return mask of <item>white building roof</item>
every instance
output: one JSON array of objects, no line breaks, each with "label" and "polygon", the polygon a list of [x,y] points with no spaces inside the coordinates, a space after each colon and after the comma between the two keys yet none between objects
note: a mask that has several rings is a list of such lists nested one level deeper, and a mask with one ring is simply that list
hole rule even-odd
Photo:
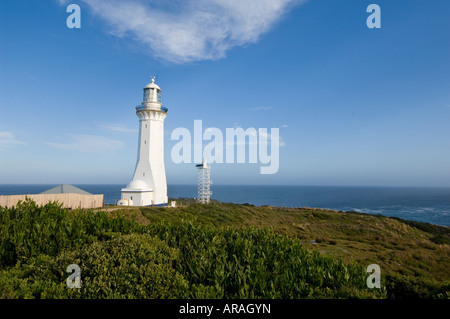
[{"label": "white building roof", "polygon": [[74,186],[66,184],[62,184],[47,190],[41,193],[42,194],[54,194],[71,193],[87,195],[93,195],[89,193]]}]

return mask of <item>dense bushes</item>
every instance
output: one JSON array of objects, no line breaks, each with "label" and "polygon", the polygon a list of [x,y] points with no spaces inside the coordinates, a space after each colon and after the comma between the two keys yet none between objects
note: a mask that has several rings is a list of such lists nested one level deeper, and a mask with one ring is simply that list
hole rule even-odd
[{"label": "dense bushes", "polygon": [[63,248],[77,247],[100,240],[109,239],[115,232],[127,234],[137,231],[142,226],[128,219],[118,217],[113,219],[103,212],[94,212],[87,210],[68,211],[68,210],[53,202],[39,208],[32,200],[28,199],[20,203],[14,208],[7,209],[0,207],[0,268],[13,265],[18,261],[23,261],[41,254],[56,256]]},{"label": "dense bushes", "polygon": [[[369,290],[366,286],[367,273],[364,268],[327,257],[316,251],[309,251],[302,247],[300,241],[276,234],[269,229],[246,228],[240,229],[207,227],[191,221],[165,223],[161,222],[145,226],[119,215],[112,217],[103,212],[82,211],[69,211],[54,203],[39,207],[30,201],[26,201],[15,208],[0,208],[0,298],[371,298],[386,297],[386,290]],[[69,264],[78,264],[81,269],[82,289],[68,289],[66,285],[67,274],[66,269]],[[391,291],[398,291],[404,281],[397,280]]]},{"label": "dense bushes", "polygon": [[233,228],[219,229],[201,226],[188,222],[176,224],[160,224],[150,228],[150,232],[168,242],[170,246],[178,247],[181,253],[178,268],[191,284],[202,284],[213,288],[209,297],[220,298],[314,298],[381,297],[383,293],[370,291],[365,287],[367,274],[361,267],[344,265],[341,261],[320,255],[317,251],[311,252],[303,248],[300,242],[277,234],[267,229],[248,228],[238,230]]},{"label": "dense bushes", "polygon": [[[0,289],[2,297],[13,298],[153,298],[178,298],[187,297],[188,283],[173,267],[173,262],[178,256],[178,251],[159,239],[146,235],[131,234],[133,235],[125,235],[106,241],[94,243],[73,251],[66,251],[54,258],[43,255],[32,259],[25,265],[19,265],[0,274]],[[66,280],[69,275],[66,271],[67,265],[76,264],[81,268],[82,289],[67,289]]]},{"label": "dense bushes", "polygon": [[438,283],[434,281],[408,277],[398,274],[388,274],[386,277],[387,289],[389,298],[404,299],[418,299],[429,298],[450,299],[450,283],[445,281]]}]

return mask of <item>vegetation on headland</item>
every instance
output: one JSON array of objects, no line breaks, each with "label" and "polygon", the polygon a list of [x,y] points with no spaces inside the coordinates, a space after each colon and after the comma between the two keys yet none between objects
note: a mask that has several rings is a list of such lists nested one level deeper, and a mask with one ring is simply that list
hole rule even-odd
[{"label": "vegetation on headland", "polygon": [[[28,200],[13,208],[0,208],[0,298],[450,298],[450,284],[448,272],[450,263],[449,228],[373,215],[306,208],[284,208],[218,203],[199,205],[191,202],[176,208],[128,208],[112,207],[98,211],[84,210],[69,211],[54,203],[39,207]],[[382,289],[368,289],[366,285],[366,267],[373,262],[381,266]],[[81,269],[82,288],[78,289],[67,289],[66,280],[69,275],[66,271],[69,264],[78,264]]]}]

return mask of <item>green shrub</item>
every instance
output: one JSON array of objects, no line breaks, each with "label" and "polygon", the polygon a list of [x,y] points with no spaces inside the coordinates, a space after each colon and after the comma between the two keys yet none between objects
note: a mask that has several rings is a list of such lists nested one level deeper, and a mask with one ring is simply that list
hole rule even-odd
[{"label": "green shrub", "polygon": [[[108,241],[98,242],[73,251],[64,251],[54,259],[44,255],[33,259],[27,264],[0,273],[0,285],[1,297],[6,298],[137,298],[182,298],[187,296],[188,283],[173,267],[173,263],[178,257],[179,252],[162,241],[147,235],[132,234],[119,237]],[[65,271],[70,264],[78,264],[81,269],[81,288],[68,289],[65,282],[70,274]],[[197,286],[198,293],[203,293],[202,288]]]},{"label": "green shrub", "polygon": [[450,236],[447,234],[438,234],[431,237],[430,240],[431,241],[437,244],[445,244],[450,245]]},{"label": "green shrub", "polygon": [[0,269],[14,264],[18,261],[25,261],[31,257],[35,257],[44,254],[51,256],[55,256],[63,249],[71,247],[80,247],[87,243],[92,243],[98,240],[105,240],[114,237],[114,233],[125,234],[137,232],[144,227],[129,219],[119,216],[112,218],[104,212],[93,212],[89,210],[80,210],[72,211],[62,208],[61,204],[55,203],[49,203],[43,206],[38,206],[29,198],[10,209],[0,207]]},{"label": "green shrub", "polygon": [[431,280],[427,280],[420,278],[409,277],[399,274],[388,274],[386,277],[386,286],[388,293],[388,297],[398,299],[418,299],[429,298],[450,299],[450,281],[447,280],[439,283]]},{"label": "green shrub", "polygon": [[17,256],[15,246],[9,239],[6,239],[0,238],[0,269],[5,267],[14,265],[17,259]]},{"label": "green shrub", "polygon": [[191,285],[202,285],[213,287],[217,298],[344,298],[353,297],[366,298],[383,297],[383,292],[377,291],[370,291],[366,286],[367,274],[363,268],[355,265],[345,265],[342,261],[323,256],[317,251],[312,252],[303,248],[300,241],[279,235],[268,229],[247,228],[243,229],[228,228],[222,229],[197,225],[191,222],[184,222],[176,224],[161,224],[153,226],[149,230],[151,234],[156,234],[159,238],[168,242],[170,246],[180,249],[180,259],[176,263],[177,270],[182,273]]}]

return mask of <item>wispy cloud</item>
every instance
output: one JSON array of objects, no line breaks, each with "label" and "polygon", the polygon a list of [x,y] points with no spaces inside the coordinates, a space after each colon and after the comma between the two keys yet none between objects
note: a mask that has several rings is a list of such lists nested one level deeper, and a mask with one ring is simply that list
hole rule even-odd
[{"label": "wispy cloud", "polygon": [[[110,33],[118,37],[130,37],[145,45],[154,56],[178,63],[182,63],[203,60],[214,60],[224,57],[227,51],[236,46],[242,46],[257,42],[261,35],[271,29],[293,5],[305,2],[306,0],[175,0],[168,1],[153,0],[81,0],[91,8],[92,12],[107,22],[110,28]],[[65,0],[57,0],[62,4],[67,4]]]},{"label": "wispy cloud", "polygon": [[100,129],[114,132],[125,133],[137,133],[137,129],[125,127],[125,126],[121,124],[109,123],[100,123],[99,126]]},{"label": "wispy cloud", "polygon": [[13,133],[11,132],[0,132],[0,149],[4,149],[15,145],[25,145],[25,143],[20,141],[15,138]]},{"label": "wispy cloud", "polygon": [[47,145],[56,148],[64,150],[84,152],[105,153],[109,153],[114,152],[122,148],[125,145],[122,141],[110,139],[102,136],[92,135],[68,135],[71,141],[67,143],[59,143],[47,142]]}]

